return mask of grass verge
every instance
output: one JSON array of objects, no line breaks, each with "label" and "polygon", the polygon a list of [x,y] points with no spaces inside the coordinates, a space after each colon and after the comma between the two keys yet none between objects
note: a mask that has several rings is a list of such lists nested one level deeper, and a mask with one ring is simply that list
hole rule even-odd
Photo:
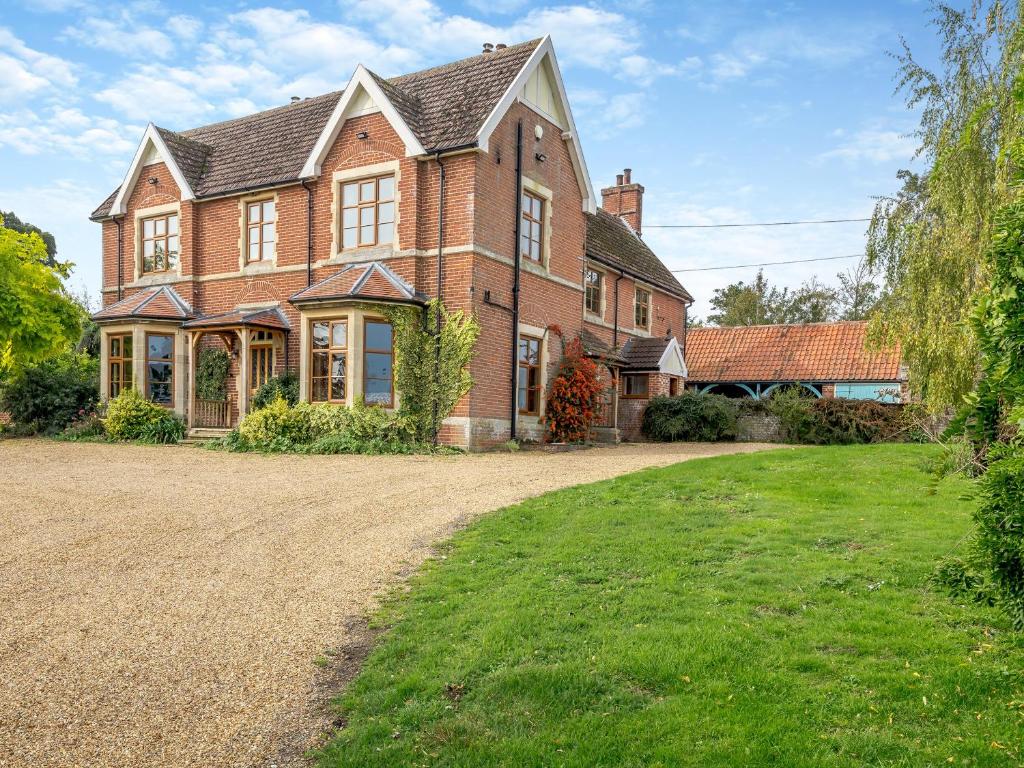
[{"label": "grass verge", "polygon": [[946,481],[929,496],[928,447],[888,445],[788,450],[701,460],[544,495],[485,518],[461,533],[414,579],[408,592],[389,601],[380,620],[392,626],[338,706],[346,723],[319,755],[320,766],[846,766],[1020,765],[1024,720],[1024,642],[991,610],[956,604],[927,586],[937,561],[969,530],[971,505],[961,481]]}]

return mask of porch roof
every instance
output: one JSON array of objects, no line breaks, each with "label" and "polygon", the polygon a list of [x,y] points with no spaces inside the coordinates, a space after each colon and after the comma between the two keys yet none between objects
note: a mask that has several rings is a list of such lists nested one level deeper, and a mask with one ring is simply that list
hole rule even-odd
[{"label": "porch roof", "polygon": [[169,286],[161,286],[144,290],[126,297],[112,305],[104,308],[92,315],[93,320],[99,322],[129,319],[136,320],[167,320],[184,321],[194,317],[191,307]]},{"label": "porch roof", "polygon": [[424,304],[428,298],[416,292],[414,288],[388,267],[378,262],[371,262],[362,264],[353,264],[345,267],[338,272],[292,295],[290,299],[292,304],[301,304],[353,300],[382,301],[396,303]]},{"label": "porch roof", "polygon": [[245,327],[289,331],[290,326],[282,311],[277,307],[257,309],[236,309],[228,312],[205,316],[191,320],[183,324],[183,328],[191,330],[210,330],[237,327]]}]

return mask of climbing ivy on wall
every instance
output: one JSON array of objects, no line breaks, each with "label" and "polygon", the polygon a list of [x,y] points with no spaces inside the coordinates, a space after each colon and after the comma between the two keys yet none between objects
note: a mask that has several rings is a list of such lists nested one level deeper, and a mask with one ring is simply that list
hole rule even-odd
[{"label": "climbing ivy on wall", "polygon": [[226,396],[226,385],[230,363],[230,359],[226,350],[213,348],[206,348],[201,350],[198,357],[195,378],[196,395],[200,398],[206,400],[223,400]]}]

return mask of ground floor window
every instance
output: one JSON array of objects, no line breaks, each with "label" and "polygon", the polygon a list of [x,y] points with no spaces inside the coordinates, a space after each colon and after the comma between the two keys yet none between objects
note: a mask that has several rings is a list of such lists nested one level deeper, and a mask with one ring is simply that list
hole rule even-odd
[{"label": "ground floor window", "polygon": [[251,391],[254,393],[273,376],[273,341],[271,333],[267,331],[258,331],[253,334],[250,344],[250,379]]},{"label": "ground floor window", "polygon": [[366,320],[364,327],[363,371],[364,375],[363,387],[365,402],[370,405],[393,406],[393,328],[388,322]]},{"label": "ground floor window", "polygon": [[623,381],[623,397],[644,398],[648,397],[649,389],[649,378],[648,374],[627,374],[622,377]]},{"label": "ground floor window", "polygon": [[344,403],[347,397],[346,378],[346,370],[348,347],[348,320],[325,320],[312,322],[311,345],[311,367],[312,375],[310,401],[315,402],[331,402]]},{"label": "ground floor window", "polygon": [[519,341],[518,399],[518,409],[520,414],[527,415],[539,415],[540,371],[540,339],[522,334]]},{"label": "ground floor window", "polygon": [[124,390],[132,387],[134,383],[133,370],[133,343],[132,334],[124,334],[112,335],[108,337],[108,394],[110,398],[115,398]]},{"label": "ground floor window", "polygon": [[147,333],[146,338],[146,387],[147,397],[153,402],[170,407],[173,403],[174,359],[174,334],[163,334]]}]

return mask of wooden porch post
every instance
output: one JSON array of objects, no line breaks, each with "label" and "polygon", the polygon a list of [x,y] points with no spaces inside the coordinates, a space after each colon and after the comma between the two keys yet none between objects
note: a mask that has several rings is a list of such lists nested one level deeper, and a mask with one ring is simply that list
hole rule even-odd
[{"label": "wooden porch post", "polygon": [[249,401],[249,389],[250,389],[249,378],[250,333],[248,329],[244,326],[236,330],[241,340],[241,345],[239,363],[239,380],[240,384],[239,403],[239,419],[244,418],[248,411]]},{"label": "wooden porch post", "polygon": [[195,389],[195,377],[197,361],[197,355],[198,345],[203,334],[203,331],[189,331],[188,386],[187,411],[187,426],[190,431],[194,426],[194,416],[196,404]]}]

